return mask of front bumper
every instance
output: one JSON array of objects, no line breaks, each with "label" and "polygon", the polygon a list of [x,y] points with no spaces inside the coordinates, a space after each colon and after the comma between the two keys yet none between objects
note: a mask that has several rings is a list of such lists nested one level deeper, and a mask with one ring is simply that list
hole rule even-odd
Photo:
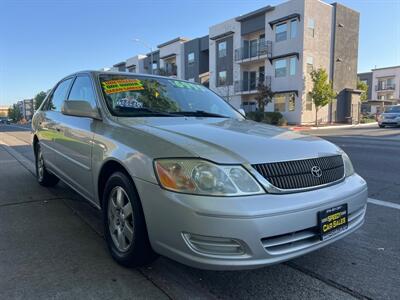
[{"label": "front bumper", "polygon": [[[180,194],[163,190],[158,185],[137,179],[135,182],[143,205],[151,245],[156,252],[182,263],[198,268],[219,270],[256,268],[285,261],[315,250],[342,238],[360,227],[364,221],[367,197],[367,184],[359,175],[354,175],[347,178],[342,182],[325,188],[300,193],[286,194],[270,194],[242,197],[210,197]],[[327,240],[321,241],[316,232],[318,212],[344,203],[348,203],[349,223],[348,228],[343,232]],[[246,252],[239,255],[225,255],[201,252],[193,248],[185,237],[185,233],[208,237],[218,237],[238,241]]]},{"label": "front bumper", "polygon": [[400,126],[400,118],[397,118],[393,119],[382,119],[378,120],[378,124],[380,125],[395,126]]}]

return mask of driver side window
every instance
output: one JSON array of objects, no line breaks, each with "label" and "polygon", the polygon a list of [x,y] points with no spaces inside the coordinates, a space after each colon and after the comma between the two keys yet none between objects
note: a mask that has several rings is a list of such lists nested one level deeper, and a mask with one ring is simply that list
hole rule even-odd
[{"label": "driver side window", "polygon": [[68,99],[70,101],[81,101],[83,100],[89,102],[92,108],[96,108],[96,103],[95,96],[92,85],[90,77],[86,76],[78,76],[75,80],[71,89]]},{"label": "driver side window", "polygon": [[49,100],[49,102],[46,106],[46,110],[56,111],[59,112],[61,111],[61,107],[63,103],[66,98],[69,88],[73,79],[74,78],[69,78],[60,83],[59,84],[51,96]]}]

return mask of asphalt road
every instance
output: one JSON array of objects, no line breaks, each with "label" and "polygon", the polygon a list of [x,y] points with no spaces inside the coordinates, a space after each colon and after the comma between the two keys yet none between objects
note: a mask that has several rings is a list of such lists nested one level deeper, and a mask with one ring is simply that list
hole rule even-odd
[{"label": "asphalt road", "polygon": [[[51,189],[40,188],[33,175],[33,155],[30,145],[30,135],[27,129],[0,125],[0,270],[7,275],[0,278],[0,298],[112,298],[116,299],[135,298],[160,298],[185,299],[226,298],[245,299],[251,298],[308,299],[398,299],[400,292],[400,209],[369,203],[365,225],[352,235],[318,251],[286,263],[251,271],[219,272],[193,269],[162,257],[150,267],[134,270],[122,268],[114,263],[106,250],[102,235],[101,221],[98,212],[62,183]],[[373,126],[352,129],[314,130],[308,133],[319,135],[339,145],[349,154],[357,171],[368,181],[370,198],[396,204],[400,204],[400,128],[390,129],[380,129]]]}]

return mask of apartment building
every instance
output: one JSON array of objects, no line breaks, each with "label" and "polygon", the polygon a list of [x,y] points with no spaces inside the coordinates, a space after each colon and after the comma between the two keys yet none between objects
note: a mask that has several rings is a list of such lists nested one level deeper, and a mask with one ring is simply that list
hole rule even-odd
[{"label": "apartment building", "polygon": [[362,73],[358,74],[359,80],[365,82],[368,86],[368,101],[363,105],[364,111],[373,114],[379,113],[384,110],[384,106],[391,105],[400,104],[400,66],[391,66],[393,67],[376,68],[371,70],[371,72]]},{"label": "apartment building", "polygon": [[209,36],[207,35],[202,37],[193,39],[188,41],[184,43],[184,65],[185,69],[183,78],[187,80],[200,83],[208,87],[209,85]]},{"label": "apartment building", "polygon": [[31,120],[34,114],[35,108],[35,103],[34,99],[23,99],[25,100],[18,101],[17,104],[20,110],[22,117],[23,118],[28,121]]},{"label": "apartment building", "polygon": [[359,13],[338,3],[330,4],[317,0],[291,0],[275,6],[267,6],[254,11],[228,20],[210,27],[208,35],[190,40],[179,37],[158,45],[156,50],[144,56],[140,55],[115,65],[110,70],[115,70],[164,75],[194,81],[204,84],[217,93],[234,106],[249,111],[257,110],[256,96],[258,84],[262,82],[274,92],[273,101],[266,106],[266,111],[280,111],[290,124],[306,124],[315,122],[315,108],[309,93],[312,88],[310,72],[315,69],[322,68],[326,70],[338,96],[336,100],[318,111],[320,123],[357,121],[358,116],[360,91],[356,91],[359,21]]},{"label": "apartment building", "polygon": [[256,110],[257,105],[255,99],[258,83],[262,82],[271,88],[274,93],[273,101],[266,107],[266,111],[280,111],[291,124],[307,124],[315,121],[315,108],[308,94],[312,87],[310,72],[316,68],[324,68],[328,73],[338,97],[333,103],[319,110],[319,122],[346,122],[351,115],[354,119],[358,115],[353,109],[359,102],[359,91],[356,90],[359,13],[336,3],[331,5],[317,0],[292,0],[276,6],[268,6],[210,27],[209,33],[210,45],[210,87],[236,107],[242,107],[248,111]]}]

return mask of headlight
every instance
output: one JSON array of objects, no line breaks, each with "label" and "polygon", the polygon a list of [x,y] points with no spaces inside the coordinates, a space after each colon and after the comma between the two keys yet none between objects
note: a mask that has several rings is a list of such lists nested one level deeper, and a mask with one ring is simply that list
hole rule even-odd
[{"label": "headlight", "polygon": [[160,185],[165,189],[177,192],[202,195],[225,196],[234,196],[260,194],[264,193],[263,189],[253,177],[241,165],[218,165],[204,160],[196,159],[159,159],[155,161],[155,169]]},{"label": "headlight", "polygon": [[350,159],[346,153],[344,152],[342,152],[342,156],[344,165],[345,176],[347,177],[353,175],[355,172],[352,164]]}]

